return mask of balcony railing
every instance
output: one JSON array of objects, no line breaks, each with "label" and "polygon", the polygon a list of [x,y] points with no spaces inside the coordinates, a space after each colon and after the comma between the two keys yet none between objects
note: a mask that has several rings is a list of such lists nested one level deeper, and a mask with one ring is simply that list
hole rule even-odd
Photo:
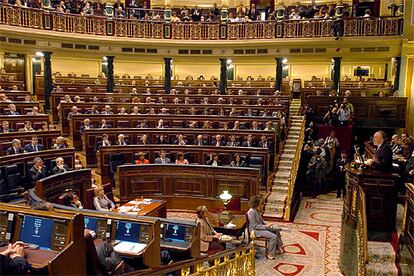
[{"label": "balcony railing", "polygon": [[[171,23],[163,21],[144,21],[132,19],[117,19],[99,16],[83,16],[75,14],[58,13],[53,11],[26,8],[0,4],[0,24],[43,30],[79,34],[135,38],[158,39],[191,40],[245,40],[295,38],[308,38],[331,37],[335,36],[333,29],[334,20],[328,19],[293,20],[273,21],[262,21],[239,23],[201,22],[187,22]],[[371,36],[399,36],[402,32],[403,20],[399,17],[373,17],[365,18],[358,17],[354,18],[343,18],[343,37]]]}]

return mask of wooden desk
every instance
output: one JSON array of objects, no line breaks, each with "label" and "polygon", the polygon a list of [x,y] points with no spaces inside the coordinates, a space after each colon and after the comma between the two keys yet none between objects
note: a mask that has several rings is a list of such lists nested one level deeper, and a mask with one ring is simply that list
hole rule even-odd
[{"label": "wooden desk", "polygon": [[[128,214],[133,215],[142,216],[146,216],[159,217],[166,218],[167,216],[167,202],[164,200],[151,199],[150,203],[148,204],[144,201],[149,199],[138,198],[133,200],[132,200],[124,204],[115,210],[115,212]],[[140,209],[141,210],[137,211],[134,209],[124,212],[123,213],[122,208],[124,208],[128,209],[136,207]]]},{"label": "wooden desk", "polygon": [[360,171],[347,165],[346,170],[346,196],[344,199],[344,220],[352,227],[356,227],[357,214],[356,212],[355,203],[357,199],[357,192],[358,186],[362,187],[366,195],[366,211],[368,231],[388,233],[395,231],[396,221],[397,199],[397,192],[396,181],[399,177],[398,174],[368,169],[369,170]]},{"label": "wooden desk", "polygon": [[[42,269],[47,267],[49,262],[53,260],[60,252],[51,250],[35,249],[31,249],[25,248],[26,257],[25,255],[26,260],[31,266],[32,268],[37,269]],[[2,252],[7,249],[7,246],[2,246],[4,247],[0,247],[0,252]]]},{"label": "wooden desk", "polygon": [[129,200],[144,196],[152,198],[166,199],[167,203],[168,209],[181,209],[194,210],[200,205],[206,205],[210,210],[222,208],[222,202],[218,197],[225,189],[236,198],[240,198],[241,202],[241,211],[247,211],[248,208],[247,203],[251,196],[259,194],[260,170],[253,168],[215,167],[203,165],[124,165],[118,167],[118,173],[117,177],[121,200]]},{"label": "wooden desk", "polygon": [[222,234],[238,237],[242,236],[245,230],[247,224],[245,215],[235,215],[233,214],[230,222],[236,226],[232,228],[231,228],[224,226],[227,225],[220,222],[221,221],[216,221],[212,222],[212,225],[215,230],[219,233],[224,233]]},{"label": "wooden desk", "polygon": [[32,127],[36,130],[41,128],[43,122],[49,122],[49,115],[47,114],[42,114],[38,115],[0,115],[0,122],[4,121],[8,121],[10,125],[10,128],[14,129],[16,131],[19,129],[24,127],[24,123],[25,121],[29,121],[32,123]]}]

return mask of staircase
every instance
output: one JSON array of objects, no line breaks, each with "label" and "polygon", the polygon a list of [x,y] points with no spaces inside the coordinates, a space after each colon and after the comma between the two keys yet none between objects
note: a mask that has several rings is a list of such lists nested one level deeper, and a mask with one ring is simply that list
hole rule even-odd
[{"label": "staircase", "polygon": [[290,205],[290,199],[292,190],[291,183],[296,177],[297,168],[299,164],[299,158],[297,157],[301,150],[303,139],[304,117],[298,115],[300,108],[300,99],[293,99],[291,104],[289,113],[291,120],[291,124],[283,149],[275,176],[273,180],[273,184],[270,189],[270,193],[266,200],[263,217],[271,219],[289,219],[285,216],[290,212],[286,212]]},{"label": "staircase", "polygon": [[389,242],[380,242],[368,241],[368,262],[366,265],[366,275],[397,276],[398,274],[398,270],[395,264],[396,256],[394,249]]}]

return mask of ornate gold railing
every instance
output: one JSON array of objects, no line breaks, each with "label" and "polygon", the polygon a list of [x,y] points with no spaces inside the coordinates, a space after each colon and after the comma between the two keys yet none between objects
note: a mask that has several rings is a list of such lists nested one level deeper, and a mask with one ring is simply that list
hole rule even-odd
[{"label": "ornate gold railing", "polygon": [[358,264],[358,276],[362,276],[366,275],[366,267],[368,251],[367,230],[366,206],[365,191],[358,185],[358,199],[356,204],[357,208],[357,232],[356,230],[357,238],[357,242]]},{"label": "ornate gold railing", "polygon": [[[135,38],[189,40],[240,40],[263,39],[298,38],[333,37],[333,19],[327,19],[265,21],[238,23],[202,22],[188,22],[170,23],[162,21],[144,21],[132,19],[118,19],[99,16],[84,16],[73,14],[58,13],[50,11],[0,4],[0,24],[14,26],[44,30],[70,33]],[[402,34],[402,17],[378,17],[362,18],[344,18],[344,36],[396,36]]]},{"label": "ornate gold railing", "polygon": [[250,245],[210,256],[191,261],[186,261],[170,265],[157,269],[145,271],[137,274],[136,272],[129,274],[133,275],[151,276],[156,275],[165,275],[169,273],[176,273],[173,275],[190,276],[205,276],[230,275],[234,276],[241,275],[245,276],[255,275],[255,256],[256,252],[252,241]]},{"label": "ornate gold railing", "polygon": [[297,174],[299,167],[301,154],[304,140],[305,124],[305,120],[303,117],[302,122],[302,124],[299,135],[298,142],[294,155],[291,172],[290,176],[288,180],[288,190],[287,203],[285,211],[284,219],[288,222],[291,218],[291,208],[293,203],[292,200]]}]

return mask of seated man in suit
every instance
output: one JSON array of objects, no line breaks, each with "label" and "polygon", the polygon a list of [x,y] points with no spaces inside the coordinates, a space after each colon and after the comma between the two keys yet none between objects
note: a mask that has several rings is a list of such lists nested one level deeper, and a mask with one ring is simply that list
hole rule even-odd
[{"label": "seated man in suit", "polygon": [[9,111],[7,111],[5,115],[20,115],[20,113],[16,111],[16,107],[15,104],[10,104],[8,105]]},{"label": "seated man in suit", "polygon": [[240,146],[240,142],[236,140],[238,139],[236,137],[235,135],[231,135],[230,137],[230,141],[227,142],[227,146],[237,147]]},{"label": "seated man in suit", "polygon": [[166,151],[162,150],[160,151],[160,155],[159,157],[155,159],[154,163],[157,164],[170,164],[171,162],[170,158],[166,157]]},{"label": "seated man in suit", "polygon": [[52,170],[52,174],[64,173],[70,171],[71,169],[64,163],[64,159],[61,157],[59,157],[55,159],[56,165]]},{"label": "seated man in suit", "polygon": [[34,185],[36,182],[37,181],[44,178],[48,175],[47,170],[47,169],[43,164],[43,162],[41,158],[40,157],[36,157],[35,159],[34,157],[34,164],[32,168],[30,169],[28,173],[31,181],[32,186],[30,187],[34,187]]},{"label": "seated man in suit", "polygon": [[386,141],[386,136],[385,132],[381,131],[378,131],[374,134],[373,139],[373,144],[378,147],[372,159],[366,160],[366,164],[372,167],[377,170],[384,171],[392,171],[393,166],[392,163],[392,150],[390,146]]},{"label": "seated man in suit", "polygon": [[38,138],[35,136],[34,135],[31,139],[31,143],[27,144],[24,146],[24,150],[27,152],[35,152],[44,150],[44,146],[43,145],[38,143]]},{"label": "seated man in suit", "polygon": [[80,133],[83,134],[84,130],[85,130],[89,129],[94,128],[93,124],[90,123],[90,119],[88,118],[86,118],[85,120],[84,118],[83,125],[81,125],[80,129]]},{"label": "seated man in suit", "polygon": [[221,135],[219,134],[217,134],[214,141],[210,144],[213,146],[217,146],[215,147],[221,146],[225,146],[226,144],[227,143],[223,140]]},{"label": "seated man in suit", "polygon": [[25,257],[24,244],[21,242],[17,242],[13,243],[9,243],[5,250],[0,253],[0,275],[24,275],[28,273],[30,268],[30,264],[26,261]]},{"label": "seated man in suit", "polygon": [[74,114],[75,115],[81,114],[78,109],[77,106],[72,106],[71,110],[68,114],[67,120],[68,118],[69,122]]},{"label": "seated man in suit", "polygon": [[23,153],[25,152],[23,148],[21,146],[21,141],[17,139],[13,139],[12,142],[12,146],[7,149],[7,155],[13,155]]},{"label": "seated man in suit", "polygon": [[243,147],[255,147],[256,145],[256,143],[253,138],[252,134],[248,134],[245,139],[246,139],[242,144]]},{"label": "seated man in suit", "polygon": [[100,148],[106,146],[111,146],[111,141],[109,141],[109,138],[107,134],[103,134],[102,133],[101,140],[96,142],[95,147],[95,152],[99,151]]},{"label": "seated man in suit", "polygon": [[202,135],[197,135],[197,137],[195,141],[194,142],[195,145],[200,145],[198,146],[207,145],[207,141],[204,140]]},{"label": "seated man in suit", "polygon": [[35,131],[33,127],[32,126],[32,122],[30,121],[25,121],[24,125],[25,126],[17,131],[22,132],[31,132]]},{"label": "seated man in suit", "polygon": [[123,134],[119,134],[117,138],[117,139],[116,145],[120,145],[122,146],[131,144],[128,142],[130,141],[125,140],[125,136]]},{"label": "seated man in suit", "polygon": [[5,133],[14,132],[15,130],[11,128],[9,122],[7,121],[2,121],[2,128],[0,130],[1,133]]},{"label": "seated man in suit", "polygon": [[54,145],[53,146],[54,149],[65,149],[67,148],[66,143],[66,141],[64,137],[62,136],[60,136],[56,138],[56,141]]},{"label": "seated man in suit", "polygon": [[102,112],[100,113],[103,115],[112,115],[114,114],[112,110],[111,112],[111,108],[110,105],[105,105],[105,106]]},{"label": "seated man in suit", "polygon": [[263,135],[261,136],[261,140],[258,144],[258,147],[264,148],[268,148],[269,152],[272,152],[273,148],[273,144],[271,140],[270,142],[265,135]]},{"label": "seated man in suit", "polygon": [[112,128],[112,125],[108,124],[107,124],[105,119],[101,119],[100,125],[97,127],[101,129],[106,128]]}]

